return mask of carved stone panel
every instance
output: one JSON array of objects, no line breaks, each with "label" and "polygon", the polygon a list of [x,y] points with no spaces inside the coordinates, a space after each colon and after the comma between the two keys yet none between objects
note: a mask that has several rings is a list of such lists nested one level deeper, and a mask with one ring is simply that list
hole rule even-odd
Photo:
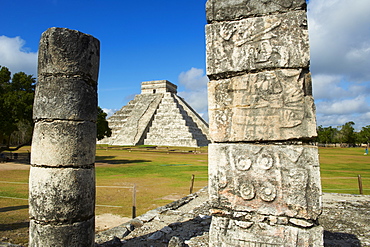
[{"label": "carved stone panel", "polygon": [[316,128],[315,109],[311,87],[311,77],[309,71],[298,69],[285,69],[247,74],[226,79],[222,79],[209,82],[208,91],[209,102],[210,136],[215,142],[277,140],[285,140],[301,138],[310,138],[316,136]]},{"label": "carved stone panel", "polygon": [[267,247],[280,247],[293,246],[308,247],[313,246],[318,247],[323,246],[323,228],[319,226],[308,228],[300,228],[288,225],[282,225],[267,223],[263,222],[265,220],[262,216],[259,220],[246,222],[223,217],[213,216],[210,230],[209,247],[241,246],[250,247],[262,246]]},{"label": "carved stone panel", "polygon": [[217,21],[232,20],[236,20],[251,16],[260,15],[279,12],[281,13],[286,12],[292,10],[304,10],[306,7],[306,0],[240,0],[207,0],[206,6],[207,18],[208,22]]},{"label": "carved stone panel", "polygon": [[206,26],[207,72],[208,75],[214,75],[228,72],[251,71],[272,68],[308,68],[309,64],[309,48],[306,12],[302,10],[288,13],[247,19],[238,21],[224,22],[211,24]]},{"label": "carved stone panel", "polygon": [[316,220],[321,212],[321,192],[320,173],[318,155],[318,149],[312,146],[268,145],[235,144],[209,144],[209,189],[210,197],[213,208],[225,209],[230,211],[256,213],[265,215],[282,216],[311,220]]}]

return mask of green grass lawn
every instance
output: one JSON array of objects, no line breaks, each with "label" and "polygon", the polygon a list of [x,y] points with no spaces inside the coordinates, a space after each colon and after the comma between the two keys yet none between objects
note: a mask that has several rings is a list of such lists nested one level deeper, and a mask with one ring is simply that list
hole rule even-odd
[{"label": "green grass lawn", "polygon": [[97,207],[96,212],[98,214],[112,212],[126,216],[130,216],[132,207],[132,189],[122,188],[107,188],[98,186],[113,186],[132,187],[135,183],[137,191],[136,200],[137,214],[139,215],[149,210],[170,202],[177,198],[181,198],[189,194],[190,184],[192,173],[196,178],[195,187],[199,188],[207,185],[208,161],[207,153],[207,148],[198,149],[184,148],[171,148],[155,149],[142,147],[134,148],[111,148],[108,150],[99,146],[96,155],[97,204],[98,205],[121,205],[125,208],[115,208]]},{"label": "green grass lawn", "polygon": [[[132,187],[135,183],[137,190],[136,198],[137,216],[147,211],[166,204],[189,194],[191,175],[195,175],[194,191],[207,185],[208,161],[207,148],[176,148],[172,147],[156,149],[149,147],[110,147],[98,146],[96,153],[96,181],[97,185],[96,202],[96,214],[110,213],[130,217],[132,210]],[[324,192],[337,193],[349,193],[358,194],[358,187],[357,176],[362,175],[364,194],[370,195],[370,155],[365,157],[363,148],[319,148],[320,157],[322,186]],[[28,183],[29,170],[0,170],[0,181],[18,182],[18,184],[0,183],[0,238],[5,237],[11,238],[13,243],[23,244],[28,241],[28,204],[27,200],[28,194]],[[19,151],[26,154],[28,146]],[[23,198],[25,200],[7,198],[3,197]],[[113,188],[108,188],[104,186],[116,186]]]},{"label": "green grass lawn", "polygon": [[364,155],[364,148],[319,148],[322,185],[323,192],[340,193],[357,194],[359,193],[358,178],[357,180],[358,175],[361,175],[363,186],[363,193],[370,196],[370,155]]}]

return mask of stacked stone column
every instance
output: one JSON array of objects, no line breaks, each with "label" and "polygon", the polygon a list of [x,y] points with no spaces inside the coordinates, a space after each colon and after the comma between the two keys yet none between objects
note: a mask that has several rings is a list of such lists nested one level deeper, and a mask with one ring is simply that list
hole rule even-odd
[{"label": "stacked stone column", "polygon": [[34,106],[34,116],[35,124],[32,145],[32,149],[29,192],[30,232],[29,246],[94,246],[95,173],[94,167],[95,157],[97,105],[97,83],[99,66],[100,48],[99,41],[93,37],[74,30],[62,28],[50,28],[42,34],[39,47],[38,76]]},{"label": "stacked stone column", "polygon": [[207,48],[207,74],[210,80],[208,89],[209,105],[210,136],[213,142],[209,147],[209,190],[213,216],[210,232],[210,246],[323,246],[323,238],[322,229],[317,220],[321,212],[321,188],[317,147],[309,145],[310,140],[316,136],[315,109],[312,94],[311,76],[309,70],[309,47],[305,0],[254,0],[246,1],[224,0],[208,0],[206,7],[208,24],[206,28]]}]

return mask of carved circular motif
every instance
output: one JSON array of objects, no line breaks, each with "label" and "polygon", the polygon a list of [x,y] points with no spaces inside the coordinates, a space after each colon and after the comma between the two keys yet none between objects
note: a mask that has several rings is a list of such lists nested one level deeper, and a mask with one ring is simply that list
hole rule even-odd
[{"label": "carved circular motif", "polygon": [[250,169],[250,168],[252,164],[252,162],[250,158],[246,157],[247,158],[243,158],[239,160],[236,164],[236,168],[239,170],[245,171]]},{"label": "carved circular motif", "polygon": [[250,200],[254,198],[255,196],[255,191],[254,186],[250,183],[243,183],[240,188],[240,193],[242,198],[246,200]]},{"label": "carved circular motif", "polygon": [[262,154],[258,157],[257,162],[258,166],[262,168],[263,169],[267,170],[271,168],[274,164],[274,160],[272,156],[269,154]]},{"label": "carved circular motif", "polygon": [[267,183],[261,188],[260,192],[260,196],[262,200],[269,202],[273,201],[276,197],[276,189],[273,184]]}]

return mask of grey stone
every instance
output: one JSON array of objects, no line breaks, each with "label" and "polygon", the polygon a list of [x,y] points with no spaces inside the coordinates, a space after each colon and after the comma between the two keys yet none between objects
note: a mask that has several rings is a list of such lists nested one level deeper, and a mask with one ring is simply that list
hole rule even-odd
[{"label": "grey stone", "polygon": [[168,247],[183,247],[184,245],[184,240],[179,237],[175,236],[173,236],[170,240],[168,244]]},{"label": "grey stone", "polygon": [[65,166],[68,167],[73,166],[77,167],[86,166],[93,166],[95,161],[96,133],[96,124],[88,121],[65,121],[55,120],[50,122],[48,121],[36,122],[34,129],[31,153],[31,164],[42,166],[61,167]]},{"label": "grey stone", "polygon": [[38,221],[51,222],[78,222],[94,216],[95,202],[95,169],[63,168],[54,168],[54,169],[39,167],[31,167],[30,172],[30,176],[31,178],[29,186],[29,206],[30,218]]},{"label": "grey stone", "polygon": [[30,236],[29,247],[38,247],[42,246],[45,247],[49,246],[58,247],[75,247],[86,246],[86,247],[95,245],[94,240],[94,218],[82,222],[78,222],[71,224],[60,224],[56,225],[52,224],[41,224],[34,220],[30,221]]},{"label": "grey stone", "polygon": [[314,224],[305,220],[293,218],[292,218],[288,220],[290,221],[289,222],[297,226],[308,228],[306,227],[312,227],[313,225]]},{"label": "grey stone", "polygon": [[321,188],[320,173],[317,147],[311,146],[236,144],[209,144],[209,192],[213,208],[224,208],[238,212],[254,212],[262,215],[285,216],[311,220],[316,220],[321,213]]},{"label": "grey stone", "polygon": [[219,21],[236,20],[248,17],[252,17],[258,15],[263,15],[273,13],[280,13],[289,11],[294,10],[304,10],[306,7],[306,0],[208,0],[206,4],[207,22]]},{"label": "grey stone", "polygon": [[30,180],[29,184],[30,224],[29,246],[94,246],[95,172],[94,168],[96,139],[97,90],[97,82],[99,66],[99,41],[93,37],[76,31],[63,28],[50,28],[42,34],[39,47],[38,72],[39,81],[36,86],[34,113],[35,124],[32,142]]},{"label": "grey stone", "polygon": [[312,93],[311,76],[309,70],[309,47],[305,0],[208,0],[206,7],[208,23],[206,27],[207,74],[210,79],[209,88],[209,101],[210,137],[216,143],[209,146],[209,187],[211,210],[213,216],[210,231],[209,246],[323,246],[323,235],[322,228],[316,224],[321,211],[321,189],[318,151],[316,147],[303,145],[316,136],[315,108]]},{"label": "grey stone", "polygon": [[212,76],[219,74],[235,72],[252,71],[264,69],[287,68],[308,68],[309,64],[309,46],[306,14],[304,10],[269,16],[251,18],[238,21],[223,22],[211,24],[206,26],[207,71],[207,75]]},{"label": "grey stone", "polygon": [[166,234],[168,234],[172,232],[173,231],[171,227],[167,226],[166,226],[164,227],[160,230],[160,231]]},{"label": "grey stone", "polygon": [[213,216],[209,237],[209,247],[234,246],[259,246],[274,247],[297,246],[303,247],[318,246],[323,246],[323,231],[322,227],[314,227],[306,229],[283,225],[276,225],[272,226],[265,223],[258,223],[254,224],[248,228],[242,227],[246,224],[244,222],[227,218]]},{"label": "grey stone", "polygon": [[159,80],[157,81],[150,81],[142,82],[141,87],[141,94],[145,94],[162,93],[171,92],[176,94],[177,92],[177,86],[174,84],[166,80]]},{"label": "grey stone", "polygon": [[42,34],[39,46],[38,65],[38,72],[39,76],[44,76],[51,75],[65,77],[81,76],[92,84],[96,84],[98,77],[100,53],[100,41],[90,35],[85,34],[78,31],[64,28],[58,28],[54,27],[49,29]]},{"label": "grey stone", "polygon": [[91,85],[81,78],[77,77],[69,77],[71,78],[48,76],[50,77],[39,76],[35,96],[33,113],[34,119],[57,119],[80,120],[96,121],[97,115],[97,85]]},{"label": "grey stone", "polygon": [[227,79],[213,80],[209,82],[208,90],[209,104],[210,134],[211,138],[216,142],[257,141],[290,140],[289,139],[311,138],[316,136],[316,122],[314,101],[312,95],[311,77],[308,71],[300,69],[278,69],[278,70],[253,73],[237,76]]},{"label": "grey stone", "polygon": [[161,239],[164,235],[164,233],[160,231],[158,231],[154,233],[148,237],[148,240],[157,240]]}]

